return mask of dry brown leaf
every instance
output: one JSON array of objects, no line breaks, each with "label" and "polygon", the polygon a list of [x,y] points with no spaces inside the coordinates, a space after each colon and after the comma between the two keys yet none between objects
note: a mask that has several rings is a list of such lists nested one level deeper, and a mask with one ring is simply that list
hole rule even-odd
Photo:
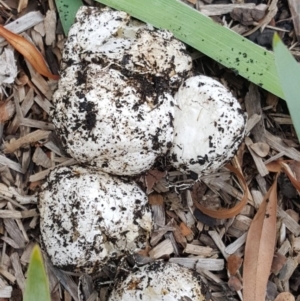
[{"label": "dry brown leaf", "polygon": [[283,292],[279,294],[274,301],[295,301],[295,298],[291,293],[287,292]]},{"label": "dry brown leaf", "polygon": [[229,278],[228,283],[229,288],[233,291],[238,291],[242,289],[242,284],[240,280],[235,276],[232,276],[232,274]]},{"label": "dry brown leaf", "polygon": [[278,252],[277,251],[274,255],[271,268],[271,272],[277,275],[284,265],[286,263],[287,259],[285,256]]},{"label": "dry brown leaf", "polygon": [[254,143],[250,145],[250,147],[258,156],[263,157],[267,156],[269,152],[270,148],[270,147],[267,143],[259,142],[258,143]]},{"label": "dry brown leaf", "polygon": [[299,182],[300,180],[300,162],[296,161],[292,161],[288,163],[288,165],[295,176],[295,177]]},{"label": "dry brown leaf", "polygon": [[300,191],[300,182],[296,177],[293,171],[288,163],[296,162],[294,161],[283,161],[279,163],[281,164],[283,170],[286,174],[290,180],[291,182],[298,191],[299,193]]},{"label": "dry brown leaf", "polygon": [[236,275],[237,272],[241,266],[243,261],[243,259],[239,256],[233,254],[229,256],[227,260],[227,267],[229,274],[233,276]]},{"label": "dry brown leaf", "polygon": [[266,166],[269,171],[270,172],[274,172],[278,173],[281,172],[282,168],[280,162],[278,161],[275,161],[268,163]]},{"label": "dry brown leaf", "polygon": [[0,36],[1,36],[6,39],[9,44],[10,44],[19,52],[24,56],[37,72],[44,76],[52,79],[57,80],[59,79],[59,76],[53,74],[49,71],[44,58],[34,45],[21,36],[14,33],[8,30],[0,24]]},{"label": "dry brown leaf", "polygon": [[236,168],[231,165],[227,164],[226,167],[228,169],[238,177],[243,187],[244,193],[242,200],[236,205],[233,208],[227,209],[212,210],[205,207],[197,202],[193,199],[193,202],[196,208],[197,208],[203,213],[211,217],[221,219],[225,219],[233,217],[240,213],[241,211],[247,203],[248,199],[248,193],[247,184],[244,177],[240,171]]},{"label": "dry brown leaf", "polygon": [[299,179],[300,175],[300,162],[298,162],[294,160],[279,160],[277,161],[273,161],[266,165],[267,169],[271,172],[275,172],[280,173],[278,172],[284,171],[290,180],[293,185],[298,191],[300,194],[300,183]]},{"label": "dry brown leaf", "polygon": [[245,255],[243,269],[243,293],[244,301],[265,301],[265,299],[267,284],[271,269],[274,252],[276,237],[276,225],[277,203],[277,180],[279,173],[277,173],[276,179],[264,198],[251,224],[248,232],[245,250]]}]

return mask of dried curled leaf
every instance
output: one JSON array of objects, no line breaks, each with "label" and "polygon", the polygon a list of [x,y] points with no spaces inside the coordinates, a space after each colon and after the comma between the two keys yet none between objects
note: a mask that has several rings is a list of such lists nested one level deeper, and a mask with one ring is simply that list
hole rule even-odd
[{"label": "dried curled leaf", "polygon": [[240,268],[242,264],[243,260],[241,257],[233,254],[229,256],[227,260],[227,267],[229,274],[234,276]]},{"label": "dried curled leaf", "polygon": [[229,277],[228,284],[229,288],[233,291],[238,291],[242,289],[242,284],[240,280],[240,279],[235,276],[230,275],[232,276]]},{"label": "dried curled leaf", "polygon": [[[286,174],[295,188],[296,188],[299,193],[300,191],[300,183],[298,179],[297,180],[297,175],[295,171],[296,170],[291,169],[292,165],[289,165],[285,162],[280,162],[283,170]],[[290,161],[291,163],[296,161]]]},{"label": "dried curled leaf", "polygon": [[[297,176],[298,172],[298,163],[292,160],[278,160],[268,164],[267,167],[270,172],[276,172],[277,174],[273,184],[267,193],[260,207],[251,224],[247,237],[245,252],[245,256],[243,269],[244,271],[243,275],[244,285],[243,293],[244,301],[250,301],[254,300],[259,301],[264,301],[268,279],[271,271],[278,272],[278,264],[275,265],[273,260],[276,238],[276,224],[277,202],[277,178],[282,171],[284,171],[296,189],[300,192],[300,183]],[[281,297],[277,300],[284,300],[285,296]],[[284,262],[284,258],[280,260]]]},{"label": "dried curled leaf", "polygon": [[270,172],[278,172],[276,173],[283,171],[287,175],[291,182],[300,194],[300,182],[298,178],[298,172],[299,174],[298,168],[300,163],[294,160],[279,160],[270,163],[266,166]]},{"label": "dried curled leaf", "polygon": [[266,289],[268,280],[271,270],[272,261],[274,253],[276,238],[276,225],[277,203],[277,180],[279,173],[277,173],[276,179],[264,198],[250,226],[247,237],[243,270],[243,293],[244,301],[264,301],[265,299]]},{"label": "dried curled leaf", "polygon": [[24,38],[23,37],[12,32],[8,30],[4,27],[0,25],[0,36],[1,36],[6,39],[9,44],[10,44],[19,52],[24,56],[37,72],[44,76],[52,79],[57,80],[59,79],[59,76],[51,73],[48,68],[45,60],[41,53],[38,51],[36,47]]},{"label": "dried curled leaf", "polygon": [[240,171],[236,168],[231,165],[227,164],[226,167],[228,169],[238,177],[243,187],[244,193],[242,200],[236,205],[232,208],[228,209],[220,209],[216,211],[214,210],[208,209],[202,205],[196,202],[195,200],[193,201],[196,208],[198,208],[200,211],[208,216],[215,218],[221,219],[225,219],[233,217],[240,213],[243,208],[246,204],[248,200],[248,191],[246,182],[244,177]]}]

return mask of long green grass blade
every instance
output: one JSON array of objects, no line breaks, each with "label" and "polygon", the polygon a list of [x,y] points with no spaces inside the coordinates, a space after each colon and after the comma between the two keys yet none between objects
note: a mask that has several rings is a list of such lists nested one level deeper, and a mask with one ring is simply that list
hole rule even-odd
[{"label": "long green grass blade", "polygon": [[289,110],[299,141],[300,141],[300,78],[300,67],[289,51],[281,41],[278,35],[275,33],[273,41],[273,47],[275,55],[275,59],[276,65],[278,70],[279,78],[285,97]]},{"label": "long green grass blade", "polygon": [[42,255],[38,245],[33,248],[30,261],[27,273],[27,277],[25,285],[25,289],[23,301],[51,301],[48,280],[44,267]]},{"label": "long green grass blade", "polygon": [[65,35],[67,35],[69,30],[71,26],[74,22],[76,13],[80,6],[84,5],[83,4],[81,0],[56,0],[56,4],[57,8],[64,31]]},{"label": "long green grass blade", "polygon": [[96,1],[119,10],[125,11],[136,18],[160,28],[164,28],[170,30],[179,39],[215,60],[225,66],[234,70],[242,76],[278,96],[282,98],[284,97],[278,77],[274,59],[274,54],[257,45],[236,33],[216,23],[199,12],[178,0],[96,0]]}]

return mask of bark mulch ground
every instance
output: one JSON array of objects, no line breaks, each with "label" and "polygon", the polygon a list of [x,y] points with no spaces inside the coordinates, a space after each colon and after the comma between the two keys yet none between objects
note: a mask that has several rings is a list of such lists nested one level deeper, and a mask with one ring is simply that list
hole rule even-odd
[{"label": "bark mulch ground", "polygon": [[[243,257],[247,232],[257,209],[275,177],[266,168],[266,164],[279,159],[294,160],[293,170],[296,175],[300,172],[300,147],[285,102],[277,97],[255,85],[195,50],[188,48],[194,59],[194,66],[201,73],[216,78],[231,90],[249,116],[248,135],[234,158],[234,164],[243,172],[249,191],[249,201],[240,214],[233,218],[225,220],[209,218],[193,208],[194,199],[211,208],[227,207],[236,202],[243,193],[236,179],[226,169],[205,177],[188,190],[169,190],[164,177],[155,169],[137,179],[143,188],[151,193],[149,197],[156,226],[150,238],[151,257],[169,260],[196,270],[202,276],[209,288],[211,300],[240,300],[241,293],[228,284],[226,260],[231,253]],[[37,192],[53,166],[74,164],[74,160],[65,153],[48,117],[53,93],[56,88],[56,81],[46,79],[35,71],[19,54],[15,52],[16,65],[8,58],[1,60],[0,71],[5,64],[7,73],[0,75],[2,83],[0,93],[0,294],[0,300],[22,300],[26,271],[32,248],[39,239],[39,214],[37,206]],[[273,33],[277,31],[296,58],[300,58],[300,21],[297,0],[274,0],[270,1],[252,0],[237,1],[221,0],[187,0],[187,4],[201,11],[219,23],[235,31],[269,50],[271,46]],[[300,287],[300,234],[299,215],[300,211],[299,194],[284,173],[278,179],[278,205],[276,255],[273,263],[276,267],[271,274],[268,283],[266,300],[273,301],[279,292],[289,292],[299,301]],[[16,0],[0,0],[0,24],[9,25],[34,43],[45,57],[53,73],[58,74],[60,60],[65,38],[53,0],[28,1]],[[119,263],[93,277],[62,271],[54,267],[47,260],[47,271],[50,281],[52,300],[98,300],[105,301]],[[177,172],[169,172],[169,178],[182,186],[190,183]],[[258,23],[271,6],[272,10],[268,24]],[[5,49],[12,50],[0,37],[0,57]],[[7,83],[9,77],[17,73],[14,83]],[[85,5],[100,5],[91,0],[85,1]],[[240,273],[236,277],[242,282]]]}]

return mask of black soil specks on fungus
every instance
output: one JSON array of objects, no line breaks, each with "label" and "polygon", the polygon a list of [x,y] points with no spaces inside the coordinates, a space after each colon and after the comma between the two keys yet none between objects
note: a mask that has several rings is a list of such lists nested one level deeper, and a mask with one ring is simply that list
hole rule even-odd
[{"label": "black soil specks on fungus", "polygon": [[[68,153],[79,162],[89,165],[93,168],[117,175],[137,175],[152,167],[156,158],[167,153],[173,140],[173,118],[176,105],[174,96],[179,86],[192,67],[192,58],[187,54],[185,45],[176,39],[168,31],[149,28],[133,24],[129,16],[123,12],[107,10],[102,11],[97,8],[90,9],[94,13],[86,14],[87,7],[82,7],[77,14],[77,26],[80,34],[73,33],[68,38],[62,60],[64,64],[63,73],[59,83],[59,88],[54,94],[53,99],[54,105],[53,122],[60,136],[64,136],[63,141]],[[95,37],[99,37],[99,41],[95,43]],[[97,30],[104,27],[105,31]],[[130,26],[129,32],[125,26]],[[139,130],[134,129],[143,129],[143,133]]]},{"label": "black soil specks on fungus", "polygon": [[[54,265],[66,269],[72,264],[74,272],[93,273],[92,268],[97,262],[101,262],[101,267],[128,251],[133,251],[137,248],[143,247],[152,227],[151,212],[147,204],[147,197],[133,181],[126,183],[120,179],[101,172],[92,172],[80,166],[57,168],[51,171],[40,195],[41,229],[42,239],[46,250]],[[106,242],[110,243],[108,251]],[[134,219],[135,227],[131,227]],[[132,199],[139,201],[132,203]],[[122,206],[115,205],[122,202]],[[143,224],[147,229],[142,228]]]}]

